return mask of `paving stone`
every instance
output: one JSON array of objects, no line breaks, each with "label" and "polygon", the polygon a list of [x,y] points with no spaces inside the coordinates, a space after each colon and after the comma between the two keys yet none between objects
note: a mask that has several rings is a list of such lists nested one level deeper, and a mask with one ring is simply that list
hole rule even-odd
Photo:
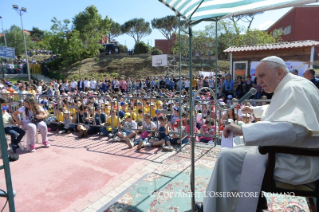
[{"label": "paving stone", "polygon": [[91,203],[93,203],[97,201],[103,196],[105,195],[101,192],[97,192],[97,193],[88,199]]},{"label": "paving stone", "polygon": [[90,205],[93,204],[87,200],[86,200],[83,202],[75,208],[73,209],[77,212],[81,212],[85,209]]},{"label": "paving stone", "polygon": [[94,209],[95,211],[98,210],[104,206],[99,200],[97,201],[88,207]]},{"label": "paving stone", "polygon": [[104,196],[98,200],[104,205],[111,201],[113,198],[109,196],[105,195],[107,196]]}]

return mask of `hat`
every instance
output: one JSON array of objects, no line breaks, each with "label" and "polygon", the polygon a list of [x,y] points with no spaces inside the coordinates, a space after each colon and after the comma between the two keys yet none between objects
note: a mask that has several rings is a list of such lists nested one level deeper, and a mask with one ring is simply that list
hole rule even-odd
[{"label": "hat", "polygon": [[231,99],[232,97],[232,95],[228,95],[227,97]]},{"label": "hat", "polygon": [[141,105],[142,105],[142,102],[139,102],[136,104]]},{"label": "hat", "polygon": [[0,84],[0,88],[1,86],[3,89],[4,85],[2,84]]},{"label": "hat", "polygon": [[1,110],[8,110],[10,108],[6,106],[5,106],[1,108],[3,109]]},{"label": "hat", "polygon": [[66,110],[62,113],[66,114],[70,114],[70,111]]},{"label": "hat", "polygon": [[172,108],[174,109],[174,110],[179,112],[179,108],[177,107]]},{"label": "hat", "polygon": [[150,106],[154,106],[154,103],[152,102],[151,101]]},{"label": "hat", "polygon": [[285,66],[286,66],[286,64],[283,59],[280,58],[276,56],[271,56],[267,57],[261,60],[261,62],[267,62],[265,61],[272,62]]},{"label": "hat", "polygon": [[226,104],[224,102],[220,102],[220,105],[223,106]]},{"label": "hat", "polygon": [[5,82],[6,85],[11,85],[11,83],[9,82]]},{"label": "hat", "polygon": [[96,106],[95,109],[97,110],[102,108],[100,106]]},{"label": "hat", "polygon": [[121,106],[125,105],[125,102],[121,102],[120,104]]}]

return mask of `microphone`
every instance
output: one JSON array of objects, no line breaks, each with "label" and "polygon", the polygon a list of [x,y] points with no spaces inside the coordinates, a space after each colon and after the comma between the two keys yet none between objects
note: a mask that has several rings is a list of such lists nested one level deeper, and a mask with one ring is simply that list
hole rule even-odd
[{"label": "microphone", "polygon": [[239,101],[230,106],[231,107],[227,110],[231,110],[234,109],[237,105],[242,103],[243,101],[251,96],[256,94],[257,92],[258,91],[254,88],[251,88],[243,97],[238,100]]}]

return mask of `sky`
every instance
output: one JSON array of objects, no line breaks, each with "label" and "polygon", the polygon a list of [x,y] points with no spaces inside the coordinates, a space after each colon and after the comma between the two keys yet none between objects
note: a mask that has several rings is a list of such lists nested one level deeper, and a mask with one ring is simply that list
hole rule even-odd
[{"label": "sky", "polygon": [[[85,10],[86,6],[95,5],[103,18],[106,16],[121,24],[133,18],[143,18],[150,23],[153,18],[160,18],[169,15],[175,15],[175,13],[157,0],[56,0],[52,1],[44,0],[34,0],[30,1],[20,0],[0,0],[0,16],[2,16],[3,24],[0,31],[2,32],[2,27],[5,29],[9,29],[14,24],[21,27],[20,17],[16,11],[12,9],[12,5],[14,4],[19,6],[19,8],[23,7],[27,8],[27,13],[23,14],[23,21],[24,29],[29,30],[33,27],[37,27],[42,30],[49,30],[52,24],[51,19],[56,16],[58,20],[68,19],[71,21],[74,16],[80,12]],[[284,9],[275,10],[264,12],[263,14],[256,16],[252,24],[251,28],[255,28],[265,30],[291,9],[292,8],[286,8]],[[154,47],[155,39],[166,39],[157,29],[152,29],[152,33],[141,40]],[[126,44],[129,49],[133,48],[135,42],[133,38],[127,35],[122,35],[115,39],[124,45]],[[192,28],[195,30],[204,30],[205,26],[210,24],[208,22],[203,22]]]}]

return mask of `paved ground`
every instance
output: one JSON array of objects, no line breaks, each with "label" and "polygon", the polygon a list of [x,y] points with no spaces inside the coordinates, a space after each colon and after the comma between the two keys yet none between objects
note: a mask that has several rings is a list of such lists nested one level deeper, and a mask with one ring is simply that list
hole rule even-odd
[{"label": "paved ground", "polygon": [[[84,139],[78,139],[75,135],[69,134],[58,135],[55,133],[49,133],[50,148],[43,148],[42,144],[36,144],[37,151],[33,153],[17,150],[20,157],[19,161],[10,164],[14,190],[18,191],[15,199],[16,211],[48,212],[67,211],[92,211],[100,206],[97,202],[99,199],[100,204],[105,204],[114,197],[137,180],[143,176],[146,172],[150,172],[152,166],[156,166],[156,162],[172,154],[163,152],[157,148],[151,148],[138,151],[135,148],[129,149],[126,144],[121,142],[113,143],[102,136],[94,136]],[[5,188],[5,180],[0,181],[0,188]],[[4,200],[0,199],[0,207],[4,204]],[[2,171],[0,177],[4,180],[4,175]],[[7,206],[5,211],[9,211]]]}]

